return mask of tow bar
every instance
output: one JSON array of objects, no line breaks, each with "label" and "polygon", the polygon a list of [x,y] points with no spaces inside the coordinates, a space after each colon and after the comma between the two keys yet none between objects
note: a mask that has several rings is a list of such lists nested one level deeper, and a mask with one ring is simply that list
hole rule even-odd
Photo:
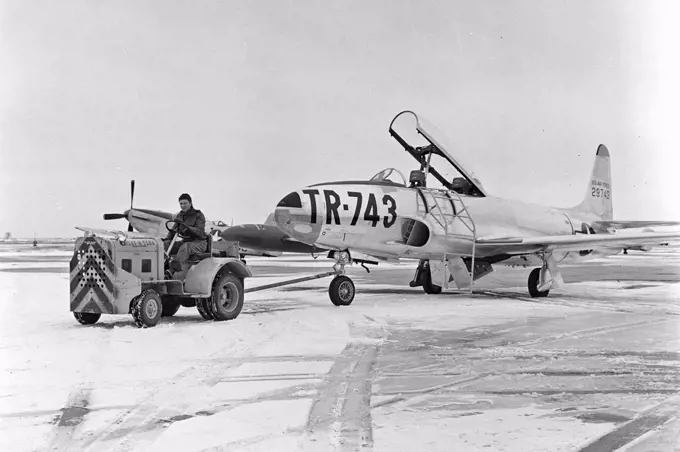
[{"label": "tow bar", "polygon": [[248,293],[257,291],[264,290],[287,285],[294,284],[311,280],[318,279],[330,276],[337,275],[337,271],[330,271],[310,276],[289,280],[279,282],[245,289],[243,293]]}]

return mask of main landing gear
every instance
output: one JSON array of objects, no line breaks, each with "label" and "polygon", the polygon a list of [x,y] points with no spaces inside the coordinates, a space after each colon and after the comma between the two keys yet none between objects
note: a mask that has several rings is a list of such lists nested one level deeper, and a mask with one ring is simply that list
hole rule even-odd
[{"label": "main landing gear", "polygon": [[442,287],[432,283],[431,272],[429,262],[427,259],[421,259],[416,269],[413,280],[409,284],[410,287],[415,287],[422,286],[426,294],[440,294],[442,291]]},{"label": "main landing gear", "polygon": [[[528,288],[529,292],[532,297],[547,297],[552,288],[558,289],[562,287],[564,283],[556,261],[552,254],[548,253],[540,256],[543,261],[543,267],[533,269],[528,278]],[[409,284],[410,287],[417,287],[422,286],[425,294],[440,294],[443,287],[433,284],[432,280],[429,260],[421,259],[416,269],[413,280]]]},{"label": "main landing gear", "polygon": [[560,289],[564,283],[561,273],[557,266],[557,263],[554,257],[550,252],[541,256],[543,260],[543,267],[533,269],[530,274],[528,280],[528,288],[529,292],[532,297],[547,297],[551,288]]}]

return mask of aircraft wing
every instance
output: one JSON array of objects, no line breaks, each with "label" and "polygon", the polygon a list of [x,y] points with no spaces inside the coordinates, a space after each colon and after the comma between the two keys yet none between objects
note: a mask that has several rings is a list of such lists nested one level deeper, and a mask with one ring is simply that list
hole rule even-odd
[{"label": "aircraft wing", "polygon": [[88,233],[103,236],[115,237],[120,236],[124,236],[130,238],[148,238],[150,234],[135,232],[124,231],[108,229],[75,226],[75,229]]},{"label": "aircraft wing", "polygon": [[489,247],[508,254],[520,254],[541,251],[576,251],[588,249],[619,247],[624,248],[640,245],[661,245],[673,241],[680,241],[680,231],[674,232],[652,232],[604,234],[584,234],[515,238],[511,237],[503,238],[481,238],[476,241],[476,247]]},{"label": "aircraft wing", "polygon": [[663,227],[680,226],[680,222],[672,221],[630,221],[608,220],[593,221],[591,225],[594,229],[604,229],[611,228],[620,229],[639,228],[657,226]]}]

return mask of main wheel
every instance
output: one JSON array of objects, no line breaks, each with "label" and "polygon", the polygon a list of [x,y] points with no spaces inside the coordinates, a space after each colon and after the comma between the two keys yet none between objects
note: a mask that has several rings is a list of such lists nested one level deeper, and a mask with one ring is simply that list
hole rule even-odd
[{"label": "main wheel", "polygon": [[337,306],[349,306],[353,301],[355,294],[355,287],[353,282],[349,277],[342,275],[334,277],[329,286],[329,296],[333,304]]},{"label": "main wheel", "polygon": [[79,323],[83,325],[87,325],[94,324],[100,319],[101,315],[100,313],[75,312],[72,312],[74,316]]},{"label": "main wheel", "polygon": [[212,295],[209,299],[208,305],[213,316],[216,321],[232,320],[236,318],[240,313],[244,304],[244,293],[243,284],[240,278],[231,273],[220,273],[215,279],[212,290]]},{"label": "main wheel", "polygon": [[155,326],[160,320],[162,313],[162,304],[161,299],[158,293],[152,289],[148,289],[143,292],[133,300],[132,315],[138,327],[142,328]]},{"label": "main wheel", "polygon": [[424,270],[425,274],[423,276],[423,288],[426,294],[440,294],[442,291],[442,287],[432,283],[431,273],[431,269],[428,261]]},{"label": "main wheel", "polygon": [[529,292],[532,297],[545,297],[549,294],[549,290],[541,291],[538,290],[538,286],[540,281],[540,276],[541,268],[536,268],[531,271],[528,280],[528,286]]},{"label": "main wheel", "polygon": [[171,317],[175,315],[178,311],[181,306],[181,303],[178,297],[170,295],[166,295],[162,297],[162,310],[161,317]]}]

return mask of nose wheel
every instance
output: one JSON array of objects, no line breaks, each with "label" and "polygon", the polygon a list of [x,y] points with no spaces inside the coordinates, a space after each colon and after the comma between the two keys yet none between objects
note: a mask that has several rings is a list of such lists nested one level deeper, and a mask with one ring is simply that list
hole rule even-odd
[{"label": "nose wheel", "polygon": [[353,301],[355,294],[355,287],[353,281],[348,277],[344,275],[337,275],[331,282],[329,286],[329,296],[333,304],[337,306],[349,306]]}]

